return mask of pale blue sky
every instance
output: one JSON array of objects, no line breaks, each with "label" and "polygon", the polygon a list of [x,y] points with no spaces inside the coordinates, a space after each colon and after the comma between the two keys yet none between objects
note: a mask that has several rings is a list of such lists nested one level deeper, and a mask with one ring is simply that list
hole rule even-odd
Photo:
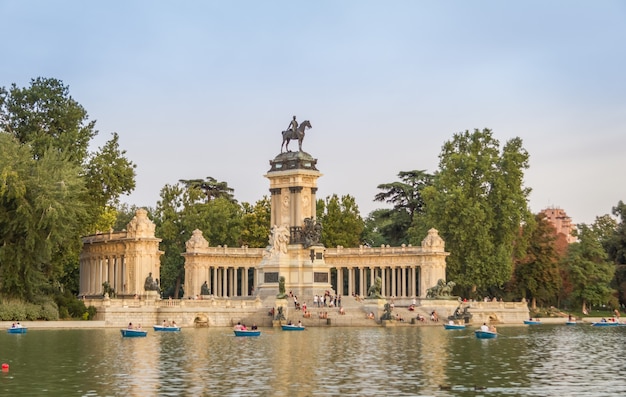
[{"label": "pale blue sky", "polygon": [[268,194],[269,184],[263,176],[280,150],[280,131],[286,128],[292,115],[311,121],[302,149],[317,158],[320,172],[318,197],[349,194],[355,197],[363,216],[384,205],[373,201],[378,184],[396,181],[398,172],[416,169],[436,171],[441,145],[459,131],[490,128],[500,143],[519,135],[531,157],[524,184],[533,189],[529,202],[534,213],[548,206],[562,207],[577,222],[589,223],[626,198],[626,152],[626,1],[99,1],[58,1],[0,0],[1,34],[0,86],[27,86],[33,77],[55,77],[69,85],[72,96],[85,107],[100,133],[95,146],[100,146],[116,131],[122,147],[137,165],[137,190],[123,201],[154,208],[161,188],[182,179],[213,177],[230,185],[239,201],[253,202]]}]

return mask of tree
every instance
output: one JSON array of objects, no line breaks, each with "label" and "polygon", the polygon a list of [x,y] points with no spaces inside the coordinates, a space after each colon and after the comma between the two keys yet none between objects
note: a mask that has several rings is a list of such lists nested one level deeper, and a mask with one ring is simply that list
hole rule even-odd
[{"label": "tree", "polygon": [[214,245],[236,246],[241,236],[243,211],[237,202],[225,197],[219,197],[206,202],[206,196],[201,187],[193,184],[184,185],[180,183],[175,185],[166,185],[161,191],[160,197],[155,212],[156,233],[162,240],[160,245],[165,253],[161,258],[161,285],[166,294],[177,298],[184,278],[184,259],[181,255],[185,250],[185,244],[189,239],[195,229],[201,230],[205,239]]},{"label": "tree", "polygon": [[87,111],[69,95],[69,87],[64,85],[59,79],[41,77],[32,80],[29,88],[18,88],[14,83],[9,91],[4,88],[0,90],[0,112],[4,130],[16,137],[21,143],[30,145],[32,155],[34,159],[39,159],[47,150],[53,150],[65,154],[64,158],[78,165],[83,165],[88,155],[88,145],[97,134],[95,130],[95,121],[88,121]]},{"label": "tree", "polygon": [[615,267],[615,286],[618,291],[618,297],[621,304],[626,306],[626,204],[620,200],[616,206],[612,208],[612,214],[618,218],[619,222],[614,221],[612,233],[607,233],[609,237],[603,240],[603,245],[608,255],[608,259],[614,263]]},{"label": "tree", "polygon": [[378,231],[390,245],[398,246],[408,242],[408,232],[416,216],[424,212],[424,204],[422,192],[425,187],[432,185],[433,179],[433,175],[427,173],[423,170],[414,170],[412,171],[402,171],[398,173],[399,181],[377,185],[377,188],[384,191],[377,193],[373,201],[385,202],[393,205],[392,209],[377,210],[374,219],[380,220]]},{"label": "tree", "polygon": [[219,198],[225,198],[231,201],[236,201],[233,196],[234,190],[228,186],[227,182],[219,182],[214,178],[209,176],[204,180],[200,179],[182,180],[178,180],[188,188],[199,188],[204,192],[207,202]]},{"label": "tree", "polygon": [[271,203],[268,197],[264,196],[263,198],[255,203],[254,207],[247,203],[242,203],[243,214],[241,235],[239,241],[241,246],[245,245],[254,248],[265,248],[268,244],[270,231],[271,215]]},{"label": "tree", "polygon": [[[86,110],[69,95],[69,88],[59,80],[50,78],[32,79],[29,88],[18,88],[14,83],[10,89],[0,88],[0,132],[14,137],[19,146],[28,150],[30,159],[36,163],[23,164],[25,168],[37,169],[42,174],[49,174],[50,181],[43,178],[31,179],[21,172],[19,181],[31,191],[26,194],[29,200],[40,202],[50,193],[44,189],[59,174],[63,174],[62,179],[56,179],[57,183],[69,189],[70,181],[74,184],[72,194],[80,195],[64,201],[65,206],[75,205],[75,210],[67,209],[68,213],[80,212],[80,216],[63,225],[67,239],[55,248],[46,266],[56,269],[49,280],[50,284],[77,288],[78,266],[78,257],[81,246],[80,236],[100,230],[109,230],[115,217],[111,205],[117,202],[119,195],[131,192],[134,188],[134,165],[125,158],[125,152],[119,149],[117,134],[95,153],[89,153],[89,144],[97,134],[94,121],[89,121]],[[48,167],[58,167],[57,171],[49,170],[42,171]],[[17,150],[15,144],[6,148]]]},{"label": "tree", "polygon": [[515,261],[514,277],[517,288],[520,292],[522,297],[531,299],[531,308],[535,309],[537,301],[544,305],[556,303],[561,283],[559,271],[559,257],[555,246],[556,238],[556,231],[553,226],[543,213],[538,213],[535,217],[535,222],[524,225],[525,233],[529,233],[529,240],[525,256]]},{"label": "tree", "polygon": [[528,154],[522,146],[522,139],[516,138],[507,141],[500,153],[500,145],[489,129],[454,134],[453,140],[444,143],[440,157],[439,169],[435,175],[433,185],[425,187],[422,193],[424,201],[425,213],[419,220],[422,229],[435,227],[446,242],[446,248],[451,253],[447,261],[447,278],[452,280],[467,294],[485,294],[490,290],[501,287],[512,276],[512,263],[515,253],[526,251],[522,244],[515,244],[521,226],[533,219],[528,207],[527,200],[530,189],[523,187],[524,170],[528,168]]},{"label": "tree", "polygon": [[83,201],[85,190],[84,182],[80,177],[79,167],[66,159],[64,154],[54,150],[42,152],[36,161],[29,147],[21,144],[14,138],[0,131],[0,290],[4,295],[32,301],[40,294],[50,294],[63,272],[63,266],[67,259],[66,255],[79,249],[79,233],[82,229],[81,220],[86,217],[86,206]]},{"label": "tree", "polygon": [[324,200],[318,200],[317,211],[317,216],[318,220],[322,225],[322,236],[321,241],[324,246],[329,247],[343,246],[344,247],[358,247],[361,242],[362,233],[364,229],[364,223],[359,213],[358,207],[353,197],[349,195],[342,196],[341,199],[335,194],[328,197]]},{"label": "tree", "polygon": [[588,304],[592,305],[609,304],[616,306],[616,301],[613,296],[614,290],[609,286],[614,274],[614,266],[608,259],[607,255],[603,248],[596,232],[590,227],[584,224],[578,224],[578,241],[569,245],[568,253],[564,261],[564,265],[568,272],[573,285],[573,297],[582,307],[583,313],[587,308]]}]

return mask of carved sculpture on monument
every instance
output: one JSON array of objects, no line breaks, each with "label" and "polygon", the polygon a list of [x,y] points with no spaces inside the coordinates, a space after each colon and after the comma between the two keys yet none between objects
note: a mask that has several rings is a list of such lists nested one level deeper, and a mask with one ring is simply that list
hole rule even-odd
[{"label": "carved sculpture on monument", "polygon": [[147,291],[159,291],[159,289],[158,282],[154,280],[152,276],[152,272],[151,271],[147,277],[146,277],[144,285],[144,290]]},{"label": "carved sculpture on monument", "polygon": [[269,245],[268,249],[270,257],[278,255],[287,253],[287,247],[290,239],[288,227],[284,225],[278,226],[275,225],[271,228],[271,232],[269,236]]},{"label": "carved sculpture on monument", "polygon": [[426,297],[430,299],[451,299],[455,298],[451,295],[453,289],[456,285],[456,283],[452,281],[446,283],[443,279],[439,279],[436,285],[428,289],[427,292]]},{"label": "carved sculpture on monument", "polygon": [[368,294],[367,299],[381,299],[383,298],[381,294],[382,285],[382,281],[381,277],[377,276],[375,279],[374,284],[371,285],[368,290]]},{"label": "carved sculpture on monument", "polygon": [[279,281],[279,291],[276,297],[278,299],[286,299],[287,294],[286,296],[285,282],[285,278],[284,276],[280,276]]},{"label": "carved sculpture on monument", "polygon": [[302,232],[303,234],[303,244],[305,248],[315,245],[320,245],[321,233],[322,229],[322,225],[314,219],[310,218],[305,218]]}]

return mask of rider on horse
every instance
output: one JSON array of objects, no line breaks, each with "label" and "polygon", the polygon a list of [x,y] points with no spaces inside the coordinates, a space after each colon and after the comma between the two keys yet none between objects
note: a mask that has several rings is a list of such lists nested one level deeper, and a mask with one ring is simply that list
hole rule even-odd
[{"label": "rider on horse", "polygon": [[297,133],[298,123],[296,120],[296,116],[294,115],[292,120],[290,122],[289,126],[287,130],[291,130],[295,135],[296,131]]}]

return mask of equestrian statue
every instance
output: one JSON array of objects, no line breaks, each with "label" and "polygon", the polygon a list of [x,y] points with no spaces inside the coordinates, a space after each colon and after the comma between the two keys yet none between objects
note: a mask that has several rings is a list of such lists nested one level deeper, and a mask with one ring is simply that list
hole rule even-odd
[{"label": "equestrian statue", "polygon": [[291,140],[298,140],[299,146],[299,151],[302,151],[302,142],[304,138],[306,128],[312,128],[309,120],[304,120],[299,126],[296,120],[296,116],[293,116],[288,129],[282,132],[283,140],[281,146],[281,153],[283,153],[283,145],[288,152],[288,145]]}]

